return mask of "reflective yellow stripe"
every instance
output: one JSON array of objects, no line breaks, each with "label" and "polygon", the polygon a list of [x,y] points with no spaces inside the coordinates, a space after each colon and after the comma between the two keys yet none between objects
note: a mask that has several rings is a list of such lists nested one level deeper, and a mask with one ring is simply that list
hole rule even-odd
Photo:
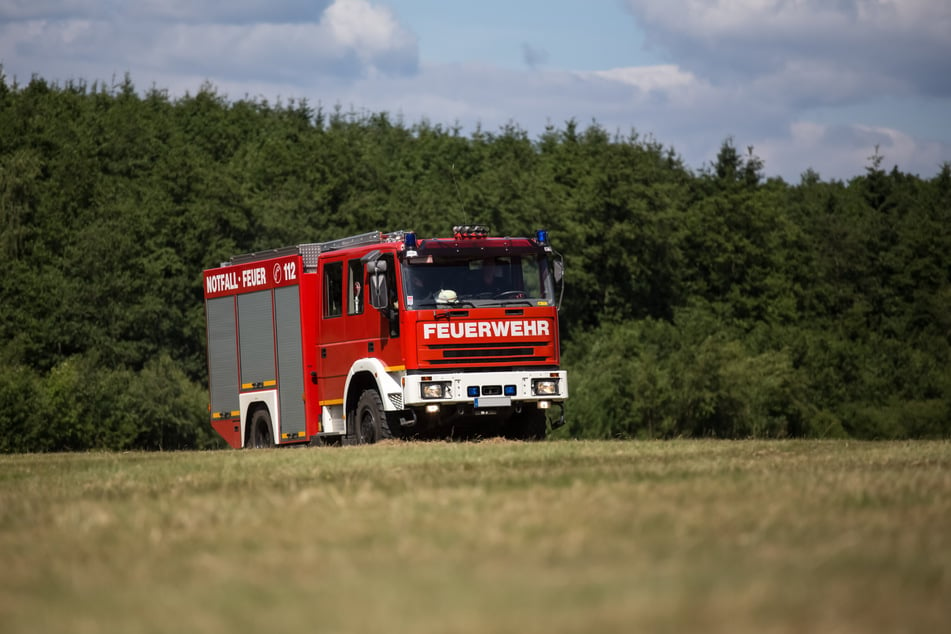
[{"label": "reflective yellow stripe", "polygon": [[302,438],[306,436],[305,432],[301,431],[296,433],[283,433],[282,436],[283,439]]},{"label": "reflective yellow stripe", "polygon": [[276,380],[268,380],[258,383],[244,383],[241,385],[241,389],[246,390],[256,389],[260,389],[264,387],[275,387],[277,383]]},{"label": "reflective yellow stripe", "polygon": [[403,371],[407,370],[405,365],[398,365],[396,366],[386,366],[385,370],[388,372],[396,372]]},{"label": "reflective yellow stripe", "polygon": [[319,406],[326,406],[339,405],[343,404],[344,400],[342,399],[329,399],[327,400],[319,401]]}]

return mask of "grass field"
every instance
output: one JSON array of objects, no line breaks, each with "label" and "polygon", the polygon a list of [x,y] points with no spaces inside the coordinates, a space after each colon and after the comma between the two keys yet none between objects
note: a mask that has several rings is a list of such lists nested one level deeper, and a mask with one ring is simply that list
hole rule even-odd
[{"label": "grass field", "polygon": [[95,632],[416,632],[926,632],[951,631],[951,442],[872,443],[787,441],[561,442],[395,443],[368,447],[208,452],[0,456],[0,633]]}]

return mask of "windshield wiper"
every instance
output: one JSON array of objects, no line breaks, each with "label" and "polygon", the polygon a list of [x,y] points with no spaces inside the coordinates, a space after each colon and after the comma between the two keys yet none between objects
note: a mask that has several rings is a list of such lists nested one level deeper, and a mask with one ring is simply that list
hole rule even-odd
[{"label": "windshield wiper", "polygon": [[535,304],[529,300],[525,299],[512,299],[510,300],[501,300],[491,303],[486,304],[482,304],[482,306],[503,306],[524,305],[532,308]]},{"label": "windshield wiper", "polygon": [[476,308],[475,304],[469,301],[463,300],[458,300],[452,303],[443,303],[432,300],[424,301],[423,302],[415,303],[413,309],[429,308],[450,309],[460,307],[469,307]]}]

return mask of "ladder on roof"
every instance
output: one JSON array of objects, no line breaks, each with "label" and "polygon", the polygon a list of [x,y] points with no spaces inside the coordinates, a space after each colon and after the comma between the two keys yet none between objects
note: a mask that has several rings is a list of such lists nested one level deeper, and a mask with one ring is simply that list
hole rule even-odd
[{"label": "ladder on roof", "polygon": [[369,232],[334,240],[318,243],[309,243],[233,256],[230,261],[230,265],[242,264],[289,255],[301,255],[303,259],[305,270],[312,270],[316,268],[318,256],[322,253],[358,246],[398,241],[404,238],[405,231],[385,233],[378,231]]},{"label": "ladder on roof", "polygon": [[373,231],[339,239],[305,246],[313,246],[318,248],[319,252],[325,252],[363,245],[380,243],[384,241],[385,234],[378,231]]}]

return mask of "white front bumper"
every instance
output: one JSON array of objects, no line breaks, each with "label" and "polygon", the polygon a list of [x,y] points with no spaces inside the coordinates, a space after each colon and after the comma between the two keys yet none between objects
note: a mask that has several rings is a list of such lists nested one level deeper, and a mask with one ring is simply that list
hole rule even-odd
[{"label": "white front bumper", "polygon": [[[568,395],[567,373],[563,371],[540,370],[534,371],[474,372],[456,373],[435,373],[406,375],[402,378],[404,407],[443,404],[468,403],[477,408],[484,407],[504,407],[516,402],[535,402],[539,401],[558,402],[566,400]],[[449,386],[449,394],[443,398],[422,398],[421,385],[429,382],[446,382]],[[558,379],[558,394],[534,394],[533,381],[537,379]]]}]

